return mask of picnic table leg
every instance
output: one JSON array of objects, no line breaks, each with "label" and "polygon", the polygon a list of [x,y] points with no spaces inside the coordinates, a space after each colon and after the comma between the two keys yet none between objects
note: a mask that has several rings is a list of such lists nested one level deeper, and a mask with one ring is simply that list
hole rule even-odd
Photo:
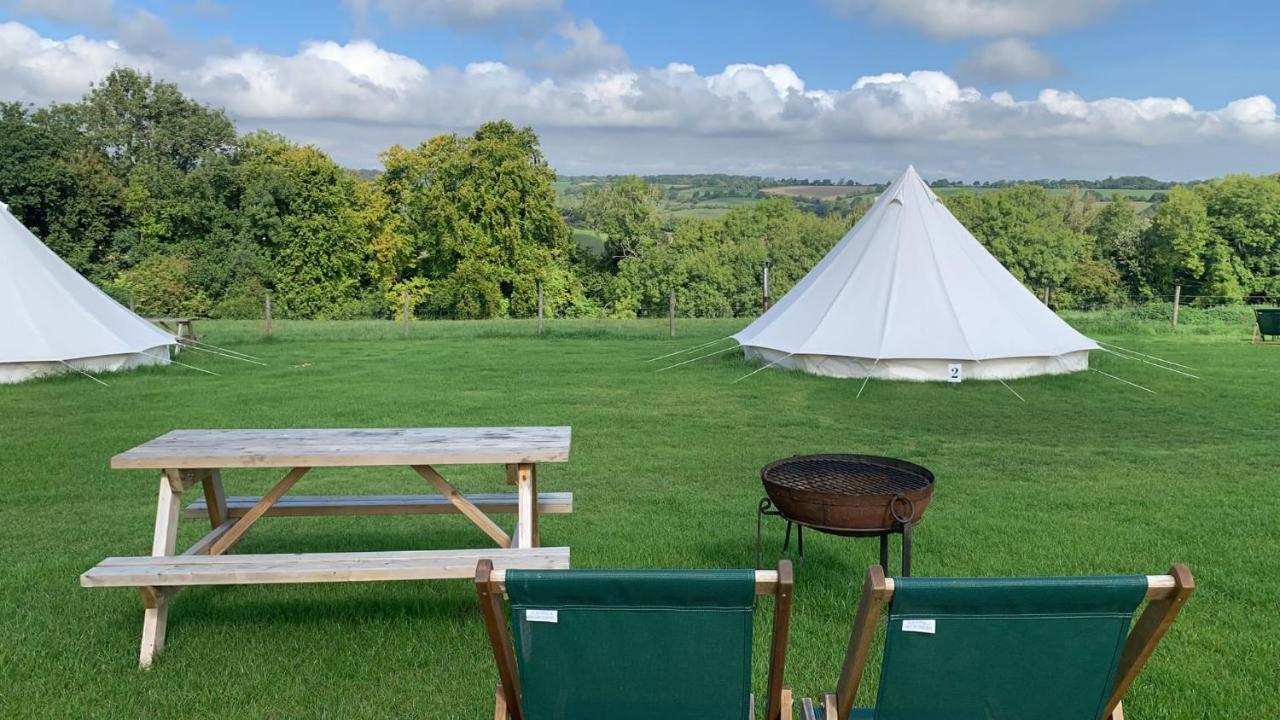
[{"label": "picnic table leg", "polygon": [[219,469],[211,469],[202,477],[202,484],[211,528],[215,529],[229,519],[225,492],[221,478]]},{"label": "picnic table leg", "polygon": [[[152,552],[152,556],[170,556],[175,554],[178,523],[180,512],[180,492],[175,491],[170,480],[170,475],[177,476],[178,470],[166,470],[160,478]],[[139,667],[145,669],[150,667],[154,658],[164,647],[169,601],[166,595],[157,593],[151,607],[145,608],[139,662]]]},{"label": "picnic table leg", "polygon": [[517,523],[513,541],[514,546],[525,548],[537,547],[539,543],[536,479],[536,465],[523,463],[508,467],[509,478],[513,476],[517,491]]}]

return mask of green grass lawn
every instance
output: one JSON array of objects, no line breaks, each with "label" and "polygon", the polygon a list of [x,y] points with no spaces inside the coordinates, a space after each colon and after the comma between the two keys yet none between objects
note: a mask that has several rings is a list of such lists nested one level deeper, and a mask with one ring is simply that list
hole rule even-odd
[{"label": "green grass lawn", "polygon": [[[1074,314],[1071,320],[1095,337],[1193,366],[1199,381],[1097,352],[1093,366],[1155,390],[1154,396],[1093,373],[1010,382],[1026,403],[997,383],[929,384],[871,382],[856,400],[859,383],[768,370],[731,385],[752,368],[734,352],[659,374],[647,358],[730,334],[741,321],[679,321],[679,338],[668,339],[662,322],[554,321],[540,339],[531,322],[421,323],[406,340],[395,323],[279,322],[275,339],[263,340],[257,323],[202,322],[206,340],[263,357],[267,368],[187,351],[182,360],[222,373],[213,377],[174,367],[106,376],[107,388],[75,375],[0,389],[0,542],[3,564],[0,716],[489,718],[495,676],[473,590],[467,582],[191,588],[174,599],[167,648],[150,672],[135,669],[142,614],[136,591],[79,588],[76,576],[106,556],[148,554],[155,508],[155,474],[108,470],[109,456],[176,427],[572,425],[572,461],[540,468],[541,489],[575,492],[575,514],[544,518],[543,544],[572,546],[574,566],[746,567],[752,565],[760,465],[794,453],[852,451],[903,457],[931,468],[939,479],[934,501],[914,540],[917,575],[1156,573],[1179,561],[1191,564],[1199,588],[1125,702],[1130,718],[1272,718],[1280,715],[1280,578],[1277,419],[1280,348],[1249,345],[1246,323],[1193,325],[1174,335],[1162,321]],[[833,689],[865,567],[877,560],[876,542],[810,534],[798,573],[788,681],[801,696]],[[264,519],[241,542],[240,552],[425,549],[485,545],[485,535],[459,517]],[[409,469],[313,471],[294,488],[297,493],[425,493]],[[444,469],[465,491],[504,491],[501,467]],[[228,494],[260,494],[279,478],[274,471],[227,471]],[[769,612],[757,612],[756,675],[764,677]],[[782,527],[767,524],[767,563],[779,557]],[[184,546],[204,533],[203,520],[184,520],[179,535]],[[873,699],[874,668],[860,700]]]}]

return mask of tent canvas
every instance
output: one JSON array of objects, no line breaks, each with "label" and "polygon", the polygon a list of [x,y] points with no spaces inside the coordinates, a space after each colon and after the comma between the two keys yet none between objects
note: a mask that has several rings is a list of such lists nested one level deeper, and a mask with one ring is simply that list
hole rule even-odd
[{"label": "tent canvas", "polygon": [[834,377],[918,380],[1004,379],[1087,370],[1089,351],[1100,348],[1057,316],[1001,265],[948,210],[913,168],[908,168],[881,196],[835,247],[773,307],[735,336],[747,357],[783,367]]},{"label": "tent canvas", "polygon": [[136,366],[169,362],[169,348],[177,339],[128,310],[71,268],[16,219],[4,203],[0,203],[0,384],[15,383],[39,376],[74,369],[89,373],[118,370]]}]

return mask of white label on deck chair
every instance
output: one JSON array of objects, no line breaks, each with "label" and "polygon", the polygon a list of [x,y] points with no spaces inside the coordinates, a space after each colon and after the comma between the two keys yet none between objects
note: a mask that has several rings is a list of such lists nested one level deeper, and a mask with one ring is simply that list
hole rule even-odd
[{"label": "white label on deck chair", "polygon": [[957,363],[948,364],[947,377],[947,382],[956,383],[962,382],[963,374],[962,365]]},{"label": "white label on deck chair", "polygon": [[936,621],[933,619],[904,619],[902,622],[902,632],[909,632],[927,634],[935,634],[936,630]]},{"label": "white label on deck chair", "polygon": [[531,622],[558,623],[558,610],[542,610],[528,609],[526,612],[526,621]]}]

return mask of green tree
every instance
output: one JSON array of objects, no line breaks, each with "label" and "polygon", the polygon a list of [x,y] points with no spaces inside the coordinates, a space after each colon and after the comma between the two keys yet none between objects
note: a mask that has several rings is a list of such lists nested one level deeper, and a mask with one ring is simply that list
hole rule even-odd
[{"label": "green tree", "polygon": [[347,317],[358,299],[368,243],[363,234],[357,208],[355,179],[319,150],[310,146],[297,146],[280,137],[267,133],[256,133],[244,138],[241,162],[245,180],[243,209],[250,222],[247,231],[260,238],[271,256],[272,282],[283,313],[295,317]]},{"label": "green tree", "polygon": [[82,131],[90,144],[102,151],[125,170],[141,164],[171,167],[183,172],[192,170],[208,153],[228,153],[233,149],[236,138],[234,126],[223,111],[211,108],[185,97],[173,83],[152,80],[151,76],[128,68],[117,68],[95,85],[77,109]]},{"label": "green tree", "polygon": [[649,184],[637,176],[628,176],[611,182],[603,187],[590,190],[583,197],[583,210],[588,227],[604,235],[606,256],[609,265],[615,267],[624,258],[638,255],[644,247],[657,241],[661,237],[662,219],[660,207],[662,189]]},{"label": "green tree", "polygon": [[472,136],[446,135],[435,137],[410,151],[396,146],[382,156],[387,172],[378,181],[390,212],[398,217],[381,251],[381,277],[401,278],[423,276],[431,283],[431,307],[438,312],[473,318],[533,315],[536,309],[536,284],[563,270],[571,250],[571,234],[555,205],[554,172],[547,165],[531,128],[520,129],[505,121],[485,123]]},{"label": "green tree", "polygon": [[961,193],[945,197],[948,208],[1007,269],[1037,294],[1062,285],[1078,262],[1088,255],[1088,237],[1070,228],[1065,218],[1069,215],[1063,203],[1057,200],[1045,189],[1034,185],[1022,184],[981,194]]},{"label": "green tree", "polygon": [[1206,253],[1207,270],[1212,283],[1221,290],[1224,283],[1241,291],[1280,295],[1280,176],[1263,176],[1233,175],[1200,188],[1213,233],[1226,247],[1220,250],[1213,246]]},{"label": "green tree", "polygon": [[11,210],[31,231],[77,270],[100,278],[99,265],[110,260],[113,233],[121,224],[123,186],[104,158],[85,144],[74,123],[66,121],[66,113],[55,108],[32,111],[18,103],[0,104],[0,198],[9,204]]},{"label": "green tree", "polygon": [[137,265],[121,272],[109,286],[113,294],[127,304],[132,302],[138,312],[147,315],[202,315],[210,309],[210,304],[206,296],[189,282],[190,260],[179,256],[152,255]]},{"label": "green tree", "polygon": [[1147,223],[1137,212],[1132,202],[1124,194],[1116,193],[1111,201],[1104,204],[1087,230],[1096,242],[1096,259],[1109,263],[1114,268],[1121,295],[1132,298],[1149,297],[1151,292],[1145,267],[1142,242],[1142,235]]},{"label": "green tree", "polygon": [[844,218],[820,218],[801,211],[786,198],[774,198],[731,211],[720,220],[697,219],[680,222],[669,240],[642,245],[640,253],[621,260],[611,302],[615,316],[665,314],[670,290],[677,290],[679,312],[686,316],[725,317],[757,314],[761,308],[761,276],[764,257],[772,259],[771,290],[775,301],[810,270],[849,228]]},{"label": "green tree", "polygon": [[1163,294],[1172,294],[1174,285],[1199,285],[1206,269],[1205,260],[1209,247],[1216,241],[1204,201],[1198,193],[1185,187],[1176,187],[1169,191],[1168,200],[1160,205],[1143,237],[1151,283]]}]

